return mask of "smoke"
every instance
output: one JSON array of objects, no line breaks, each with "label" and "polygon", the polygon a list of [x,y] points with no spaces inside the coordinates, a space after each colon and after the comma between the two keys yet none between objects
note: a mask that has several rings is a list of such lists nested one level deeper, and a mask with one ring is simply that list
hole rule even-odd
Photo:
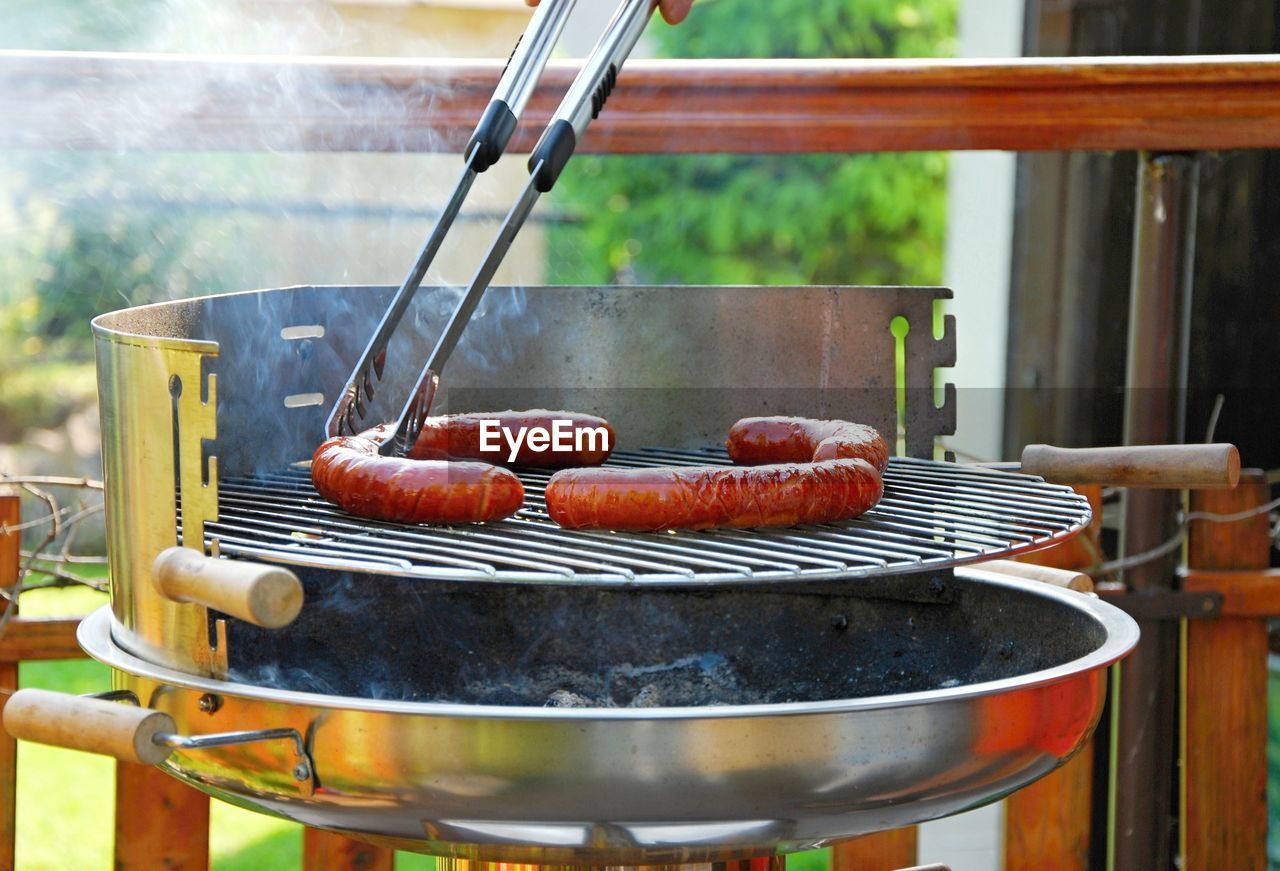
[{"label": "smoke", "polygon": [[[5,42],[14,48],[122,50],[144,54],[0,57],[0,116],[11,120],[1,140],[24,153],[4,152],[3,165],[37,170],[26,180],[7,178],[2,192],[82,211],[112,211],[112,218],[160,218],[189,229],[191,255],[220,260],[229,280],[219,280],[218,268],[197,270],[216,290],[301,283],[400,283],[461,167],[460,155],[447,153],[432,118],[451,86],[416,63],[387,57],[447,58],[461,47],[505,56],[527,13],[474,13],[475,25],[447,10],[353,5],[339,9],[320,2],[228,3],[206,0],[97,4],[99,25],[74,27],[70,0],[54,0],[43,14],[31,10],[6,30]],[[513,177],[524,177],[520,161],[512,158],[477,183],[459,228],[459,246],[448,245],[427,283],[460,285],[471,276],[481,245],[514,196]],[[542,267],[528,268],[508,269],[499,281],[536,281]],[[333,60],[361,54],[358,73]],[[258,280],[245,284],[244,261],[253,262]],[[172,296],[198,292],[206,288],[182,286]]]},{"label": "smoke", "polygon": [[[506,55],[529,13],[522,8],[464,16],[435,6],[335,6],[319,2],[232,3],[210,0],[162,0],[158,2],[56,0],[24,7],[6,26],[0,45],[19,50],[133,52],[138,54],[0,56],[0,119],[4,119],[0,156],[0,267],[21,279],[0,290],[0,317],[34,299],[45,308],[67,305],[87,357],[89,317],[111,309],[196,295],[301,284],[400,284],[462,167],[459,154],[448,153],[432,120],[451,86],[392,56],[441,59],[459,51],[459,26],[486,19],[484,33],[467,32],[462,46],[495,56]],[[525,176],[523,161],[513,155],[481,178],[424,283],[448,290],[424,289],[404,325],[406,343],[396,363],[416,373]],[[523,289],[487,293],[457,353],[473,368],[499,370],[539,328],[528,313]],[[294,353],[301,343],[280,347],[279,329],[297,324],[264,320],[237,324],[234,341],[250,345],[261,365],[220,384],[220,402],[259,402],[281,373],[267,361],[308,362]],[[377,321],[369,306],[338,298],[322,320],[330,338],[339,330],[348,368]],[[541,280],[543,269],[539,228],[531,225],[517,242],[497,283],[521,285]],[[329,372],[314,386],[331,403],[340,382]],[[365,56],[356,75],[332,56]],[[316,348],[313,360],[335,352]]]}]

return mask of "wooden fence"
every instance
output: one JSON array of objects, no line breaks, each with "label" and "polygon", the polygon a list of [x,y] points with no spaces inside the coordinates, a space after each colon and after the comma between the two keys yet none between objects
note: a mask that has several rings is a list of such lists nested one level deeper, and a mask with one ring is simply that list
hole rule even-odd
[{"label": "wooden fence", "polygon": [[[1264,866],[1267,816],[1265,802],[1267,650],[1265,618],[1280,612],[1280,575],[1266,567],[1271,543],[1268,515],[1259,514],[1234,522],[1192,522],[1184,588],[1199,592],[1218,591],[1223,597],[1222,613],[1214,619],[1188,621],[1187,648],[1185,771],[1185,867],[1193,871]],[[203,869],[208,867],[209,798],[154,768],[119,762],[116,771],[115,868],[125,871],[159,868]],[[1061,871],[1088,871],[1093,819],[1093,743],[1069,764],[1006,800],[1004,867],[1009,871],[1055,868]],[[19,661],[83,658],[75,639],[76,619],[30,619],[17,617],[0,640],[0,709],[17,684]],[[874,835],[834,846],[832,871],[887,871],[917,864],[918,836],[913,828]],[[303,840],[304,869],[391,869],[393,852],[322,831],[306,829]],[[0,869],[14,868],[16,752],[14,740],[0,732]],[[1266,503],[1269,490],[1262,475],[1247,474],[1237,490],[1193,493],[1192,510],[1228,516]],[[1087,568],[1099,553],[1097,522],[1080,542],[1071,542],[1035,556],[1039,562],[1064,568]],[[18,535],[0,535],[0,587],[12,587],[18,576]],[[20,520],[17,495],[0,495],[0,523],[13,527]],[[1091,488],[1084,491],[1097,502],[1101,492]]]}]

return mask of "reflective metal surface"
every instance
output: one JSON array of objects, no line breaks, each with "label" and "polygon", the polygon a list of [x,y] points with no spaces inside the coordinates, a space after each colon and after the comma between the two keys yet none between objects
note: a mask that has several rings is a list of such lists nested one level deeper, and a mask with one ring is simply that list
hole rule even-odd
[{"label": "reflective metal surface", "polygon": [[244,806],[411,849],[465,858],[558,864],[702,862],[786,852],[970,809],[1000,797],[1057,767],[1080,747],[1097,723],[1106,684],[1105,668],[1137,643],[1136,625],[1125,614],[1089,596],[964,569],[962,580],[997,595],[1036,597],[1049,623],[1068,615],[1086,618],[1097,632],[1097,646],[1085,656],[1030,674],[900,695],[818,702],[688,708],[565,709],[413,703],[292,692],[194,677],[135,658],[113,641],[111,615],[104,609],[83,621],[79,638],[87,653],[114,668],[116,686],[136,692],[145,705],[171,714],[183,735],[287,727],[302,733],[314,766],[315,793],[293,778],[294,751],[285,741],[174,752],[164,767],[191,785]]},{"label": "reflective metal surface", "polygon": [[[750,287],[490,288],[451,360],[449,378],[435,401],[440,411],[548,407],[601,414],[617,427],[624,449],[659,444],[690,448],[720,442],[733,420],[757,413],[857,418],[889,434],[904,431],[905,455],[932,458],[937,436],[954,430],[954,391],[948,387],[935,405],[934,369],[954,364],[954,332],[947,318],[942,338],[932,335],[934,302],[951,294],[936,288]],[[150,564],[160,551],[177,543],[207,541],[203,526],[218,517],[219,480],[280,469],[308,457],[325,434],[326,415],[396,290],[392,287],[296,287],[155,304],[103,315],[95,320],[114,612],[134,653],[190,672],[225,673],[224,624],[198,605],[170,603],[153,589]],[[451,288],[426,287],[417,295],[413,315],[396,330],[388,353],[417,360],[441,332],[458,296]],[[369,414],[388,421],[401,409],[377,405],[409,394],[416,366],[390,369]],[[898,341],[906,356],[906,412],[898,422],[894,360]],[[184,501],[180,536],[173,486],[180,472]],[[917,326],[896,341],[889,325],[898,316]]]},{"label": "reflective metal surface", "polygon": [[[183,540],[202,541],[204,521],[216,517],[216,459],[206,459],[198,445],[216,436],[217,379],[208,371],[219,350],[217,343],[187,339],[156,343],[148,338],[121,336],[95,342],[105,490],[107,545],[111,576],[132,581],[111,584],[112,608],[133,633],[135,653],[207,672],[212,668],[212,653],[205,639],[207,616],[204,607],[176,603],[161,595],[151,576],[156,555]],[[183,531],[177,529],[178,506],[175,493],[179,488],[185,495]],[[171,652],[173,638],[197,641],[175,658]],[[178,451],[181,441],[197,449]]]},{"label": "reflective metal surface", "polygon": [[[543,493],[550,471],[520,470],[526,489],[526,504],[514,518],[480,526],[429,527],[373,522],[349,515],[319,497],[303,468],[260,476],[228,478],[221,483],[220,518],[206,529],[223,553],[264,561],[453,580],[691,586],[880,576],[939,569],[1039,548],[1077,534],[1091,518],[1087,500],[1072,490],[1034,477],[934,461],[895,458],[886,473],[884,499],[871,511],[856,520],[810,527],[645,534],[564,530],[547,517]],[[724,451],[656,449],[616,454],[608,464],[623,467],[729,464]]]},{"label": "reflective metal surface", "polygon": [[581,139],[592,121],[599,115],[618,75],[639,39],[657,5],[653,0],[622,0],[617,11],[588,57],[553,116],[552,124],[560,120],[566,121],[572,126],[577,139]]}]

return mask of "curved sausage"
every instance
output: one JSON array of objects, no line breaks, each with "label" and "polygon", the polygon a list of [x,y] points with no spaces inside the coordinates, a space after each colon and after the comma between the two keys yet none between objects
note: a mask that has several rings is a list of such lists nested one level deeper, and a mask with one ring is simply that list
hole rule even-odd
[{"label": "curved sausage", "polygon": [[548,484],[545,493],[548,512],[561,527],[643,531],[721,527],[779,527],[830,522],[854,518],[873,507],[884,493],[880,473],[865,460],[854,458],[812,463],[792,463],[747,467],[704,467],[568,469],[555,473]]},{"label": "curved sausage", "polygon": [[510,516],[520,508],[525,494],[520,480],[511,472],[485,463],[418,460],[380,456],[378,452],[378,441],[362,436],[331,438],[320,445],[313,455],[311,470],[313,483],[321,496],[353,514],[383,520],[411,523],[458,523],[491,521]]},{"label": "curved sausage", "polygon": [[527,438],[520,445],[513,464],[547,468],[600,465],[608,459],[615,442],[615,431],[605,419],[592,415],[561,411],[536,409],[525,411],[504,411],[488,413],[459,414],[428,418],[409,456],[420,459],[477,459],[506,466],[510,459],[510,448],[504,435],[497,435],[498,449],[485,451],[481,448],[481,426],[484,421],[497,421],[500,427],[513,433],[520,429],[542,428],[552,433],[555,421],[568,421],[565,438],[576,447],[581,434],[583,449],[535,451],[529,446]]},{"label": "curved sausage", "polygon": [[743,418],[731,428],[726,445],[730,457],[735,464],[752,465],[767,463],[820,461],[831,459],[858,458],[865,460],[882,473],[888,465],[889,447],[879,433],[872,427],[847,421],[775,416]]}]

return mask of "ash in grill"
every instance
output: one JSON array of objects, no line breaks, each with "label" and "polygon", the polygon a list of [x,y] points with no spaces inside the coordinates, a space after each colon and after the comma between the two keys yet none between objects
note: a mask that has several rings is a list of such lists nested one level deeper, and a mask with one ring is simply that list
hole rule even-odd
[{"label": "ash in grill", "polygon": [[[304,470],[220,481],[220,520],[206,527],[224,554],[291,563],[305,585],[308,605],[294,625],[272,632],[237,623],[229,628],[229,663],[235,680],[280,688],[387,699],[530,706],[679,706],[816,701],[925,690],[1025,673],[1065,662],[1097,646],[1088,624],[1044,626],[1030,600],[1014,594],[992,602],[989,591],[962,589],[952,582],[951,566],[1071,534],[1089,519],[1087,503],[1071,490],[1028,477],[936,462],[894,459],[886,475],[886,496],[878,507],[857,520],[817,527],[638,534],[562,530],[547,518],[541,494],[550,473],[524,470],[527,502],[516,518],[492,524],[450,527],[406,526],[354,518],[318,498]],[[612,466],[728,463],[722,451],[651,450],[614,455]]]}]

